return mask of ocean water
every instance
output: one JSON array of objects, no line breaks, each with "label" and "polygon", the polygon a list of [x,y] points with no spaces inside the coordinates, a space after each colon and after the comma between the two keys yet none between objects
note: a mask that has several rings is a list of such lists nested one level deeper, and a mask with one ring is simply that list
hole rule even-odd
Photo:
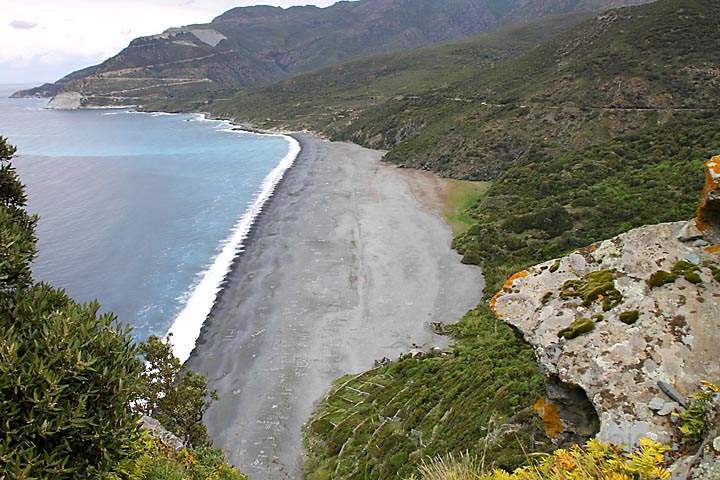
[{"label": "ocean water", "polygon": [[233,131],[226,122],[209,121],[198,115],[147,114],[124,110],[53,111],[45,109],[45,99],[7,99],[11,89],[0,87],[0,134],[19,149],[14,163],[29,195],[29,210],[39,214],[37,257],[33,265],[33,277],[62,288],[79,301],[100,300],[103,310],[115,312],[123,323],[132,325],[135,339],[172,332],[176,356],[187,359],[223,280],[257,214],[300,150],[294,138]]}]

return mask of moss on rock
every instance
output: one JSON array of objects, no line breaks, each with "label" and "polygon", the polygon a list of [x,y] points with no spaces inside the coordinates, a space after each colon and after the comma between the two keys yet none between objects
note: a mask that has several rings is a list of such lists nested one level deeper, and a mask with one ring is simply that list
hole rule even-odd
[{"label": "moss on rock", "polygon": [[659,270],[651,275],[647,282],[651,289],[660,287],[670,283],[674,283],[677,279],[677,275],[671,273],[663,270]]},{"label": "moss on rock", "polygon": [[619,319],[624,323],[628,325],[632,325],[632,324],[636,323],[639,318],[639,311],[635,310],[631,311],[626,311],[622,313],[619,315]]},{"label": "moss on rock", "polygon": [[681,260],[676,262],[672,268],[671,273],[679,277],[679,276],[683,276],[689,283],[697,284],[702,283],[702,279],[697,272],[700,270],[699,266],[684,260]]},{"label": "moss on rock", "polygon": [[563,284],[561,292],[561,298],[566,299],[576,297],[582,298],[584,306],[588,307],[598,300],[603,301],[603,310],[607,311],[611,309],[622,301],[622,294],[615,288],[614,281],[614,272],[611,270],[601,270],[586,274],[582,279],[574,280],[569,280]]},{"label": "moss on rock", "polygon": [[558,336],[569,340],[576,338],[581,335],[588,333],[594,329],[594,323],[591,319],[587,318],[582,318],[575,321],[568,327],[558,332]]},{"label": "moss on rock", "polygon": [[713,277],[715,281],[720,282],[720,267],[719,267],[715,265],[712,265],[709,267],[712,273]]}]

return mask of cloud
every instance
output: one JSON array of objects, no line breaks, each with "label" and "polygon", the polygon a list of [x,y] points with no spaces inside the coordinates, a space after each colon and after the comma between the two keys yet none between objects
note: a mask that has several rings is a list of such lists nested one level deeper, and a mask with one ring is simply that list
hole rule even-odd
[{"label": "cloud", "polygon": [[37,23],[20,20],[11,20],[8,25],[12,28],[14,29],[25,30],[30,30],[36,28],[38,24]]},{"label": "cloud", "polygon": [[330,5],[337,0],[95,0],[0,0],[0,10],[5,18],[14,19],[8,23],[0,22],[0,36],[3,40],[3,46],[0,50],[1,83],[13,81],[34,83],[55,80],[75,70],[99,63],[126,47],[133,38],[159,33],[168,28],[191,24],[208,22],[221,13],[233,7],[265,3],[285,7],[300,4]]}]

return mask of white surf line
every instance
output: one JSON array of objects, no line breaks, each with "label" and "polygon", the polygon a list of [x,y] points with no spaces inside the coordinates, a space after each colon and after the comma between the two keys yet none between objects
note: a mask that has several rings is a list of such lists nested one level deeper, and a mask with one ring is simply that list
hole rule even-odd
[{"label": "white surf line", "polygon": [[200,335],[202,327],[210,312],[237,255],[242,252],[245,240],[249,234],[258,216],[289,168],[293,165],[301,150],[299,142],[291,136],[286,135],[249,132],[242,131],[242,133],[251,133],[257,135],[282,137],[289,143],[288,153],[265,178],[253,202],[234,226],[228,238],[223,242],[222,247],[210,266],[203,274],[200,282],[194,286],[182,311],[178,314],[168,332],[172,337],[173,354],[183,363],[189,358]]}]

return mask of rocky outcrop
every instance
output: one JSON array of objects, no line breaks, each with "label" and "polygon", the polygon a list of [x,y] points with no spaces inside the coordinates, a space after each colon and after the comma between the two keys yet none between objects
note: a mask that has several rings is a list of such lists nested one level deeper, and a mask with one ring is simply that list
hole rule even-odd
[{"label": "rocky outcrop", "polygon": [[677,440],[672,414],[685,406],[685,399],[697,389],[701,381],[719,382],[720,378],[720,252],[717,245],[720,228],[720,156],[706,163],[706,183],[697,217],[691,221],[645,226],[513,275],[491,301],[491,306],[500,318],[517,328],[534,348],[541,367],[549,378],[584,390],[600,418],[599,439],[632,446],[644,435],[669,444]]},{"label": "rocky outcrop", "polygon": [[82,94],[75,92],[64,92],[54,96],[48,104],[46,108],[61,110],[73,110],[82,108],[84,99]]},{"label": "rocky outcrop", "polygon": [[717,156],[706,163],[706,182],[702,194],[701,203],[696,216],[696,227],[702,234],[706,240],[714,244],[720,244],[720,156]]},{"label": "rocky outcrop", "polygon": [[[643,436],[653,437],[663,442],[673,442],[676,436],[671,414],[680,407],[680,401],[696,389],[702,380],[718,381],[720,377],[720,279],[716,273],[720,265],[720,256],[690,243],[684,243],[677,239],[686,222],[641,227],[558,260],[544,263],[514,276],[494,299],[495,312],[504,320],[517,328],[535,349],[540,365],[547,375],[582,388],[597,411],[600,421],[599,439],[632,446]],[[652,281],[662,271],[663,282]]]},{"label": "rocky outcrop", "polygon": [[163,427],[157,419],[144,415],[142,419],[141,429],[149,434],[153,437],[161,441],[166,445],[177,450],[185,448],[185,445],[181,439]]}]

